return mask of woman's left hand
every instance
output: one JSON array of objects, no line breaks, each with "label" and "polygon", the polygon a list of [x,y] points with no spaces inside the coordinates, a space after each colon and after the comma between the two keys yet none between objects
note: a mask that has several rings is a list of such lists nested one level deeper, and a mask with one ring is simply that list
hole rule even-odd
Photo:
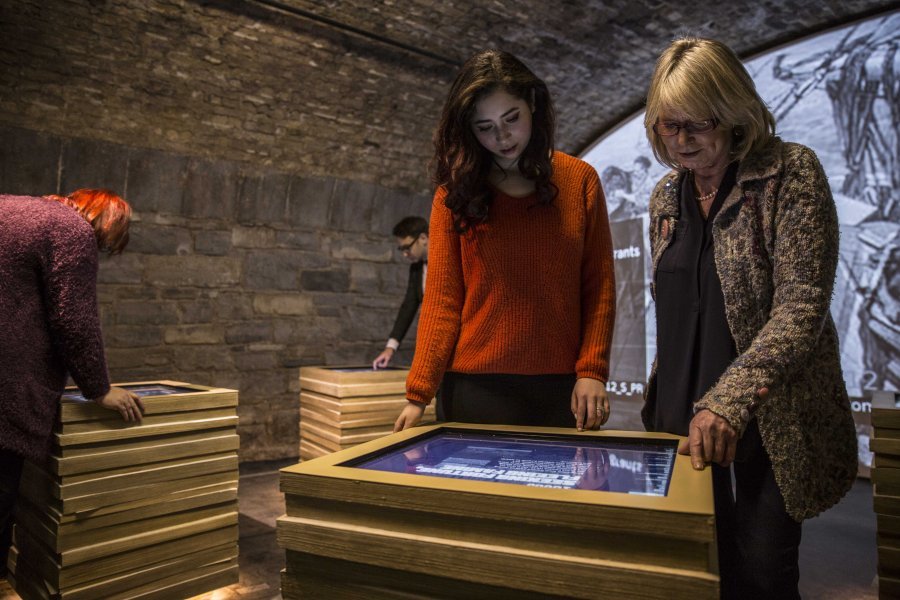
[{"label": "woman's left hand", "polygon": [[571,398],[571,409],[576,421],[576,427],[579,432],[585,429],[599,429],[601,425],[606,423],[610,415],[610,407],[605,384],[598,380],[590,378],[578,378],[574,387]]},{"label": "woman's left hand", "polygon": [[131,422],[140,422],[144,412],[144,407],[141,398],[132,392],[120,387],[111,386],[107,393],[103,396],[93,399],[94,402],[107,409],[118,412],[122,417],[124,421]]}]

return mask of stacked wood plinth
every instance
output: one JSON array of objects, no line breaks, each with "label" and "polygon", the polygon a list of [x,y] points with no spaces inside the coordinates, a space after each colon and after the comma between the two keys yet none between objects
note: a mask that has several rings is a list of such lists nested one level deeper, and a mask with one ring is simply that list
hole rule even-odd
[{"label": "stacked wood plinth", "polygon": [[281,470],[281,487],[286,499],[286,514],[277,521],[277,541],[286,552],[286,567],[282,574],[282,596],[287,600],[299,598],[459,599],[484,598],[539,600],[554,598],[673,598],[718,599],[719,586],[710,470],[693,471],[687,456],[676,456],[671,491],[668,497],[538,487],[367,470],[345,465],[369,453],[395,447],[440,428],[513,432],[517,434],[600,436],[613,433],[623,436],[666,436],[631,432],[583,432],[547,428],[464,425],[454,423],[414,428]]},{"label": "stacked wood plinth", "polygon": [[880,598],[900,598],[900,408],[896,407],[895,392],[875,392],[872,398],[871,420],[874,432],[874,436],[870,443],[874,455],[872,473],[874,497],[874,510],[876,514],[879,594]]},{"label": "stacked wood plinth", "polygon": [[10,583],[24,600],[84,600],[126,598],[170,600],[189,597],[238,582],[238,478],[237,391],[169,381],[117,384],[123,387],[156,385],[180,388],[177,393],[142,397],[145,414],[141,423],[125,423],[118,414],[88,401],[63,398],[54,438],[54,449],[46,464],[25,463],[21,485],[13,547],[9,559]]},{"label": "stacked wood plinth", "polygon": [[[348,366],[344,367],[301,367],[300,372],[300,458],[304,460],[321,456],[381,437],[392,432],[394,423],[406,404],[405,387],[408,369],[402,368],[373,369],[369,366]],[[434,402],[431,402],[423,417],[423,422],[434,421]]]}]

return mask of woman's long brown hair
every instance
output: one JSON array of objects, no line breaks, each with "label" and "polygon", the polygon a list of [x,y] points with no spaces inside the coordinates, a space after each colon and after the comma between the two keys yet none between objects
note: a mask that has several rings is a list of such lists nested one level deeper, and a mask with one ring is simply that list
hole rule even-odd
[{"label": "woman's long brown hair", "polygon": [[555,127],[555,113],[547,85],[532,73],[525,65],[510,53],[497,50],[485,50],[471,57],[463,66],[452,86],[445,103],[440,121],[434,135],[433,182],[447,189],[445,205],[452,211],[455,230],[461,234],[471,227],[487,220],[493,192],[488,184],[488,177],[494,158],[478,141],[472,130],[471,121],[477,101],[496,90],[503,90],[511,95],[526,101],[533,110],[531,138],[518,162],[518,169],[524,177],[535,182],[538,206],[551,204],[558,193],[556,186],[551,182]]}]

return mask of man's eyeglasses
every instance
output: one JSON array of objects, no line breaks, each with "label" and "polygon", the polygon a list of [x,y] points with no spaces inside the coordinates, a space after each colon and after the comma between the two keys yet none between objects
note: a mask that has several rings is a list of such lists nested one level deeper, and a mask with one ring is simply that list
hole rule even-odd
[{"label": "man's eyeglasses", "polygon": [[404,253],[410,251],[412,247],[418,240],[418,238],[415,238],[415,239],[407,244],[403,244],[397,247],[397,250],[402,253]]},{"label": "man's eyeglasses", "polygon": [[702,133],[708,132],[716,128],[718,124],[718,120],[714,118],[710,118],[702,121],[686,121],[681,123],[669,121],[656,122],[652,127],[653,131],[658,135],[667,137],[677,135],[682,129],[689,134]]}]

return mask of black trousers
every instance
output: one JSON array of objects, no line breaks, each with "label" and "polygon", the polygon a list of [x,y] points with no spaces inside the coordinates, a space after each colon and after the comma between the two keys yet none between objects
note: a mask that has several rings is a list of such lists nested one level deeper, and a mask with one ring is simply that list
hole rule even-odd
[{"label": "black trousers", "polygon": [[446,420],[470,423],[564,427],[575,428],[575,419],[571,411],[571,396],[576,380],[575,374],[521,375],[497,374],[467,374],[446,372],[441,385],[440,400]]},{"label": "black trousers", "polygon": [[739,443],[738,459],[733,464],[733,469],[712,465],[722,599],[761,600],[799,599],[799,547],[801,539],[801,524],[795,521],[787,514],[782,496],[777,486],[769,457],[763,446],[755,419],[749,426]]},{"label": "black trousers", "polygon": [[18,490],[22,472],[23,458],[15,453],[4,449],[0,449],[0,577],[5,577],[7,572],[7,561],[12,539],[13,514],[18,494]]}]

